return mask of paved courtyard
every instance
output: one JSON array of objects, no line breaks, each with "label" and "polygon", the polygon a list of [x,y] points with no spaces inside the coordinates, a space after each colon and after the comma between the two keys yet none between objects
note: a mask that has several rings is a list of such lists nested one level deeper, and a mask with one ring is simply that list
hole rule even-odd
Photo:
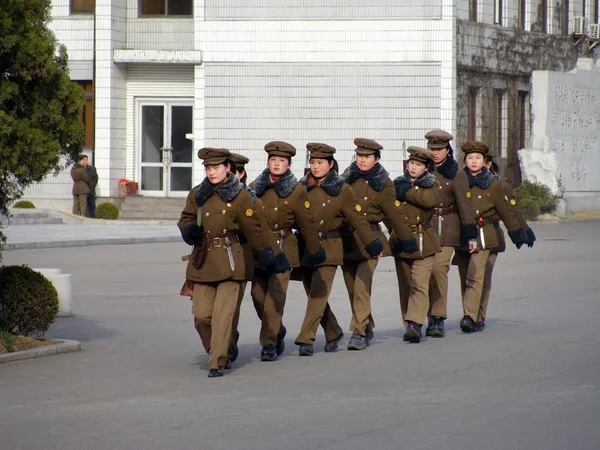
[{"label": "paved courtyard", "polygon": [[[313,358],[299,358],[293,340],[303,317],[306,299],[299,283],[291,283],[284,321],[289,331],[285,356],[275,363],[259,362],[258,323],[248,294],[242,307],[240,359],[223,379],[207,379],[207,360],[192,324],[189,301],[178,295],[185,268],[179,257],[190,249],[181,242],[6,251],[5,264],[28,264],[34,267],[58,267],[73,277],[74,318],[58,319],[48,335],[82,341],[82,352],[0,365],[0,450],[213,450],[250,449],[254,450],[477,449],[600,449],[600,222],[535,223],[538,241],[533,249],[512,247],[498,259],[487,329],[482,333],[464,336],[457,327],[461,314],[456,268],[451,269],[450,304],[447,337],[442,340],[427,339],[418,345],[403,343],[396,281],[392,258],[384,258],[378,267],[373,297],[376,340],[366,352],[346,352],[348,333],[338,354],[323,354],[324,337],[319,334]],[[350,311],[340,272],[330,302],[341,323],[349,324]]]}]

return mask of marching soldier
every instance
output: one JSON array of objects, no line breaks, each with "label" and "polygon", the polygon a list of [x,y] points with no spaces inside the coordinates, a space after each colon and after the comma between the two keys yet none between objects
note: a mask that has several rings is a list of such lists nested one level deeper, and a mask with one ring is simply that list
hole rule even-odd
[{"label": "marching soldier", "polygon": [[[399,252],[394,251],[394,257],[399,289],[402,318],[407,328],[402,340],[412,343],[419,343],[422,337],[421,328],[427,316],[429,305],[429,285],[435,254],[441,250],[439,240],[432,223],[433,210],[435,206],[439,189],[439,183],[431,172],[434,166],[432,151],[414,146],[410,146],[407,150],[409,154],[408,168],[405,173],[394,180],[396,199],[400,203],[407,219],[412,233],[418,241],[418,248],[416,252],[403,251]],[[394,232],[390,238],[393,250],[396,237]]]},{"label": "marching soldier", "polygon": [[[322,264],[326,257],[321,245],[315,222],[309,210],[307,190],[300,185],[290,169],[292,157],[296,155],[296,149],[290,144],[279,141],[267,143],[264,148],[268,155],[267,167],[254,181],[254,191],[258,200],[260,200],[266,226],[274,235],[281,250],[285,253],[292,267],[300,267],[300,262],[297,237],[292,231],[292,227],[298,228],[303,237],[308,251],[307,260],[311,266]],[[260,340],[262,348],[261,361],[274,361],[284,352],[284,338],[287,330],[282,324],[282,319],[290,276],[290,271],[274,275],[257,264],[254,271],[251,293],[257,314],[262,321]]]},{"label": "marching soldier", "polygon": [[434,175],[439,183],[437,198],[432,221],[441,243],[441,251],[435,254],[430,282],[429,295],[429,314],[426,335],[437,338],[444,338],[444,321],[447,317],[448,275],[452,256],[455,249],[460,247],[461,239],[465,241],[477,239],[477,229],[473,219],[474,213],[471,201],[465,196],[469,189],[466,174],[460,170],[458,164],[455,160],[450,142],[454,138],[451,134],[441,130],[433,130],[424,135],[428,142],[428,149],[432,152],[435,165]]},{"label": "marching soldier", "polygon": [[302,261],[302,281],[308,297],[306,314],[300,332],[295,341],[299,348],[299,356],[312,356],[314,352],[313,344],[319,323],[324,327],[326,336],[325,352],[336,352],[343,333],[332,312],[327,306],[337,266],[344,264],[344,254],[341,229],[344,220],[349,221],[363,243],[366,242],[364,249],[369,258],[375,257],[383,251],[383,244],[366,221],[362,207],[357,201],[352,190],[335,171],[336,162],[333,156],[336,149],[328,145],[320,143],[308,143],[307,148],[310,159],[310,172],[299,182],[305,186],[308,193],[308,200],[304,205],[312,214],[316,222],[322,245],[326,253],[326,260],[315,268],[311,261],[305,256]]},{"label": "marching soldier", "polygon": [[[413,252],[418,250],[417,242],[410,231],[405,216],[396,200],[393,182],[389,179],[389,174],[379,162],[383,147],[374,140],[357,138],[353,141],[356,146],[356,160],[342,173],[342,178],[351,186],[361,210],[370,227],[384,245],[382,256],[391,256],[391,251],[380,224],[385,218],[392,225],[396,235],[401,238],[395,242],[403,244],[406,251]],[[348,343],[348,350],[365,350],[373,336],[374,322],[371,313],[371,292],[373,277],[379,259],[370,255],[364,250],[365,244],[349,222],[344,223],[344,239],[348,241],[345,246],[343,270],[344,281],[349,295],[352,314],[350,328],[352,335]]]},{"label": "marching soldier", "polygon": [[[506,250],[506,243],[504,233],[497,220],[494,225],[498,241],[498,248],[491,250],[486,265],[479,312],[476,324],[477,331],[482,331],[485,327],[485,319],[490,296],[491,292],[493,271],[498,254]],[[495,156],[490,149],[485,158],[485,165],[487,168],[502,185],[505,195],[511,205],[517,203],[513,190],[510,184],[499,175],[499,169],[493,158]],[[533,247],[536,238],[534,233],[523,216],[518,207],[514,207],[514,213],[516,218],[526,233],[528,240],[527,244],[529,248]],[[461,279],[466,279],[466,273],[460,273]],[[459,271],[464,272],[465,268],[464,265],[459,267]],[[521,244],[517,245],[518,249]]]},{"label": "marching soldier", "polygon": [[228,149],[203,148],[198,153],[205,166],[206,177],[202,183],[191,190],[178,223],[184,242],[195,246],[187,266],[186,279],[194,283],[192,305],[196,328],[206,351],[210,352],[208,377],[223,377],[223,369],[229,364],[233,321],[243,283],[249,279],[243,250],[240,243],[241,232],[256,252],[257,258],[263,266],[276,273],[284,272],[290,269],[289,263],[280,249],[270,247],[250,196],[231,172],[235,167]]},{"label": "marching soldier", "polygon": [[516,201],[507,196],[503,186],[485,166],[485,157],[489,151],[488,145],[480,141],[467,141],[461,147],[466,165],[464,170],[468,178],[470,191],[466,195],[472,202],[475,212],[475,221],[478,227],[478,240],[468,246],[461,247],[456,253],[456,259],[460,274],[464,316],[460,323],[461,330],[466,333],[482,330],[482,325],[476,325],[480,318],[481,305],[486,267],[491,252],[500,248],[501,244],[496,230],[499,225],[499,219],[503,222],[513,243],[519,248],[528,242],[527,235],[515,215]]}]

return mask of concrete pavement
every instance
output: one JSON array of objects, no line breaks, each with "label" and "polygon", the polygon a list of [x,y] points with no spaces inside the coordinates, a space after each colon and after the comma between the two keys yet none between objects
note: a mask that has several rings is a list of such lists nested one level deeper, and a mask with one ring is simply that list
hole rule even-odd
[{"label": "concrete pavement", "polygon": [[[206,379],[207,360],[192,324],[189,300],[178,296],[185,268],[178,258],[189,250],[182,242],[174,243],[10,251],[4,254],[6,265],[27,263],[39,267],[57,267],[73,276],[74,317],[56,321],[48,335],[82,341],[82,352],[0,365],[0,446],[1,450],[106,449],[133,450],[278,449],[447,449],[596,449],[600,447],[600,366],[599,301],[600,224],[595,222],[535,224],[538,241],[533,249],[509,249],[497,262],[487,330],[474,335],[464,335],[457,329],[461,314],[456,268],[451,271],[448,335],[442,340],[427,339],[418,345],[403,343],[393,259],[384,258],[378,266],[373,296],[376,340],[366,352],[323,353],[323,335],[317,337],[315,357],[299,358],[293,342],[303,317],[306,301],[300,283],[291,283],[284,321],[288,328],[287,351],[282,359],[273,363],[259,362],[258,323],[248,294],[242,309],[240,359],[223,379]],[[339,271],[331,299],[332,309],[347,329],[351,313]]]}]

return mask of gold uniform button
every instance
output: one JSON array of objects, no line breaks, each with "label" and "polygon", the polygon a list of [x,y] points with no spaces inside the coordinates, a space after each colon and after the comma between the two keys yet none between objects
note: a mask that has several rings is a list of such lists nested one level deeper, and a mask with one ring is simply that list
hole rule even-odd
[{"label": "gold uniform button", "polygon": [[226,234],[227,233],[227,229],[223,229],[222,232],[224,234]]},{"label": "gold uniform button", "polygon": [[367,197],[362,198],[365,200],[366,200],[369,198]]},{"label": "gold uniform button", "polygon": [[440,207],[444,206],[443,205],[443,203],[440,203]]},{"label": "gold uniform button", "polygon": [[369,182],[367,181],[364,182],[367,184],[369,184]]},{"label": "gold uniform button", "polygon": [[420,219],[419,215],[418,217],[417,215],[416,220],[419,221]]},{"label": "gold uniform button", "polygon": [[322,225],[324,222],[323,220],[319,220],[321,221],[318,223]]},{"label": "gold uniform button", "polygon": [[323,203],[322,206],[325,207],[326,205],[326,203]]},{"label": "gold uniform button", "polygon": [[222,214],[225,214],[226,212],[226,210],[222,210]]},{"label": "gold uniform button", "polygon": [[480,194],[478,197],[478,199],[481,199],[482,198]]},{"label": "gold uniform button", "polygon": [[415,186],[415,190],[418,190],[419,188],[419,186]]},{"label": "gold uniform button", "polygon": [[275,224],[274,227],[275,228],[277,229],[278,228],[278,224]]},{"label": "gold uniform button", "polygon": [[440,184],[439,189],[442,189],[444,187],[441,185]]},{"label": "gold uniform button", "polygon": [[274,210],[277,211],[278,209],[278,207],[274,207]]},{"label": "gold uniform button", "polygon": [[476,210],[476,214],[479,214],[479,210]]},{"label": "gold uniform button", "polygon": [[205,217],[208,217],[210,215],[207,211],[207,213],[205,213]]},{"label": "gold uniform button", "polygon": [[449,182],[448,183],[447,181],[446,186],[449,186]]},{"label": "gold uniform button", "polygon": [[364,216],[368,215],[366,214],[368,213],[363,213]]}]

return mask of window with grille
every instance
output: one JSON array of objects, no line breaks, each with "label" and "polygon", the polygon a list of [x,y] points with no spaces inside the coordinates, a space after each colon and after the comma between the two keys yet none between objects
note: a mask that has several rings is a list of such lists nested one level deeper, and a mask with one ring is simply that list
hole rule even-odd
[{"label": "window with grille", "polygon": [[70,0],[70,4],[71,14],[93,14],[95,10],[95,0]]},{"label": "window with grille", "polygon": [[193,16],[193,0],[139,0],[139,16],[167,16],[171,17],[176,16],[189,17]]}]

